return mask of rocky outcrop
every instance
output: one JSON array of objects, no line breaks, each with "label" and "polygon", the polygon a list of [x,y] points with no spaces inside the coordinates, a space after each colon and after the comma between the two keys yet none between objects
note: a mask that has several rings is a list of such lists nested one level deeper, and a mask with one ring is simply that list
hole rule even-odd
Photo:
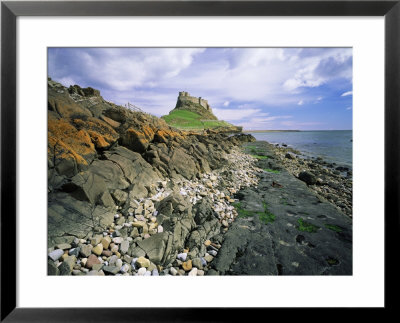
[{"label": "rocky outcrop", "polygon": [[191,111],[201,116],[205,119],[210,120],[218,120],[218,118],[213,114],[212,109],[208,103],[208,101],[200,97],[196,97],[190,96],[189,92],[179,92],[179,94],[175,108],[177,110],[184,110]]},{"label": "rocky outcrop", "polygon": [[170,125],[179,129],[186,129],[190,128],[194,131],[212,130],[213,133],[242,133],[242,126],[236,126],[224,121],[219,121],[217,117],[213,114],[212,109],[208,103],[208,101],[200,97],[191,97],[188,92],[179,92],[179,94],[175,108],[171,110],[168,116],[161,117],[168,121]]},{"label": "rocky outcrop", "polygon": [[211,265],[215,271],[211,270],[207,274],[234,275],[351,275],[353,270],[352,261],[352,220],[343,213],[336,207],[310,189],[309,183],[304,183],[309,177],[304,175],[298,179],[281,166],[281,159],[286,157],[271,145],[265,142],[258,142],[247,149],[250,153],[252,149],[257,149],[258,154],[268,156],[268,158],[258,160],[258,166],[266,170],[259,175],[259,181],[257,187],[249,187],[237,193],[238,200],[236,207],[240,215],[225,234],[223,243]]},{"label": "rocky outcrop", "polygon": [[[178,253],[188,246],[198,251],[205,240],[220,232],[221,225],[218,216],[210,212],[211,202],[205,200],[192,208],[193,200],[177,192],[175,182],[199,179],[204,174],[220,168],[228,163],[227,154],[237,145],[255,138],[247,135],[230,136],[215,132],[201,134],[181,131],[168,126],[165,121],[145,113],[118,106],[103,99],[99,91],[92,88],[82,88],[77,85],[67,88],[49,79],[48,84],[48,234],[49,248],[57,248],[62,243],[70,245],[71,252],[89,265],[80,264],[79,268],[96,269],[99,264],[92,254],[109,260],[106,273],[116,274],[114,257],[128,259],[144,256],[153,265],[165,266],[174,261]],[[63,266],[62,269],[49,265],[51,273],[72,274],[75,266]],[[102,243],[103,232],[110,241]],[[89,242],[94,249],[85,251]]]}]

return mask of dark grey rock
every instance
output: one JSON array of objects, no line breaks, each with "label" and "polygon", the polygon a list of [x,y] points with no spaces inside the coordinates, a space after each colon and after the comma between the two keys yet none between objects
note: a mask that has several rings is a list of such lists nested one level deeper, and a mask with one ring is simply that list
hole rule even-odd
[{"label": "dark grey rock", "polygon": [[[153,235],[149,238],[138,242],[138,247],[140,247],[147,255],[151,262],[158,264],[162,264],[164,258],[168,258],[168,253],[166,256],[167,247],[169,239],[169,235],[166,231],[161,233],[158,233]],[[131,256],[137,257],[140,255],[136,254]]]},{"label": "dark grey rock", "polygon": [[48,199],[48,227],[49,245],[54,245],[53,243],[58,240],[58,238],[66,235],[71,236],[71,243],[74,237],[84,238],[94,230],[99,232],[103,231],[113,223],[115,211],[111,208],[107,208],[100,206],[93,207],[89,202],[77,200],[68,194],[60,192],[58,193],[49,194]]},{"label": "dark grey rock", "polygon": [[207,271],[207,275],[212,276],[216,276],[221,274],[217,271],[213,269],[211,269]]},{"label": "dark grey rock", "polygon": [[58,268],[60,272],[60,275],[64,276],[68,276],[71,275],[72,271],[72,269],[71,269],[69,264],[65,262],[62,262],[60,266]]},{"label": "dark grey rock", "polygon": [[317,178],[316,180],[316,176],[315,176],[309,172],[305,171],[301,172],[300,172],[298,177],[299,177],[300,180],[304,182],[308,185],[312,185],[316,184]]},{"label": "dark grey rock", "polygon": [[120,268],[115,266],[103,266],[102,270],[105,272],[103,273],[115,275],[120,271]]},{"label": "dark grey rock", "polygon": [[90,244],[88,245],[81,245],[80,248],[79,252],[82,257],[87,257],[85,258],[89,257],[93,248],[94,247]]},{"label": "dark grey rock", "polygon": [[48,260],[48,275],[59,275],[59,270],[52,260]]},{"label": "dark grey rock", "polygon": [[68,192],[75,198],[83,201],[87,201],[94,205],[100,202],[107,207],[114,207],[115,205],[107,189],[107,187],[103,178],[96,174],[89,171],[81,172],[74,176],[71,181],[63,186],[64,191]]},{"label": "dark grey rock", "polygon": [[209,221],[217,217],[216,216],[214,209],[213,211],[213,204],[211,199],[207,197],[206,197],[202,199],[197,203],[196,204],[193,209],[193,212],[195,215],[194,219],[197,225],[200,225],[207,221]]},{"label": "dark grey rock", "polygon": [[199,258],[195,258],[192,260],[192,264],[194,268],[195,267],[199,269],[203,269],[203,263],[201,259]]},{"label": "dark grey rock", "polygon": [[113,191],[112,196],[117,204],[118,205],[124,205],[128,197],[128,193],[125,192],[119,189],[117,189]]},{"label": "dark grey rock", "polygon": [[143,249],[139,247],[134,244],[132,244],[129,249],[128,252],[129,255],[135,258],[138,258],[142,256],[144,257],[146,254],[146,253]]},{"label": "dark grey rock", "polygon": [[112,190],[119,189],[123,190],[129,187],[129,183],[125,177],[123,172],[121,168],[114,162],[109,160],[96,160],[89,166],[89,171],[102,177],[108,189]]},{"label": "dark grey rock", "polygon": [[[254,213],[246,218],[238,218],[232,223],[216,256],[209,264],[222,275],[352,275],[352,221],[329,202],[323,201],[318,195],[296,178],[287,172],[283,170],[272,179],[267,173],[260,174],[260,181],[256,187],[245,188],[239,192],[241,208]],[[271,189],[272,180],[278,181],[284,188]],[[266,149],[266,154],[273,155],[274,151]],[[275,218],[266,222],[260,219],[269,219],[272,214]],[[307,230],[303,227],[310,227],[314,229]]]},{"label": "dark grey rock", "polygon": [[131,191],[129,193],[129,199],[140,199],[146,197],[147,197],[148,191],[143,184],[139,183],[136,183],[133,187]]}]

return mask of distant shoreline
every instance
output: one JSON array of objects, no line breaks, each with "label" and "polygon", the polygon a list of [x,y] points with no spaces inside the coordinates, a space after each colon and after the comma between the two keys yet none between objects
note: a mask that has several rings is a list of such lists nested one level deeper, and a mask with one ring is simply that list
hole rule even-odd
[{"label": "distant shoreline", "polygon": [[242,132],[247,133],[251,133],[268,132],[299,132],[302,130],[243,130]]},{"label": "distant shoreline", "polygon": [[319,131],[317,132],[324,131],[352,131],[352,129],[347,129],[349,130],[242,130],[243,133],[253,133],[270,132],[302,132]]}]

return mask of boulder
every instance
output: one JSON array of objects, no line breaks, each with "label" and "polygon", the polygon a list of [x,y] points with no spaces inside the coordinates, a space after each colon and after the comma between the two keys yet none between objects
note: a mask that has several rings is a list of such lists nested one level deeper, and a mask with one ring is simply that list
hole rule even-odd
[{"label": "boulder", "polygon": [[170,169],[171,170],[175,170],[176,172],[184,177],[189,180],[194,178],[198,172],[196,165],[191,156],[186,153],[183,148],[175,148],[172,155],[168,165]]},{"label": "boulder", "polygon": [[115,162],[108,160],[96,160],[89,166],[89,171],[102,177],[108,189],[112,190],[119,189],[123,190],[129,187],[129,183],[126,178],[122,170]]},{"label": "boulder", "polygon": [[143,249],[146,254],[151,261],[156,264],[161,264],[165,254],[168,242],[169,236],[168,232],[158,233],[153,235],[149,238],[138,242],[138,246]]},{"label": "boulder", "polygon": [[48,201],[48,232],[49,244],[52,245],[51,241],[60,236],[71,235],[81,238],[85,238],[92,231],[102,232],[114,222],[114,210],[100,206],[93,206],[87,202],[78,200],[74,198],[66,193],[61,192],[57,193],[49,194]]},{"label": "boulder", "polygon": [[70,97],[66,90],[62,89],[54,89],[49,86],[48,95],[48,109],[55,112],[59,117],[68,119],[71,118],[84,118],[91,117],[92,113],[88,109],[77,103]]},{"label": "boulder", "polygon": [[312,185],[316,184],[317,179],[316,176],[315,176],[309,172],[305,171],[301,171],[303,172],[300,172],[298,178],[304,182],[308,185]]},{"label": "boulder", "polygon": [[114,207],[115,205],[109,193],[106,185],[102,177],[92,172],[87,171],[85,172],[81,172],[74,176],[71,181],[63,185],[63,190],[70,193],[74,197],[79,200],[87,201],[94,205],[97,204],[103,205],[106,207]]},{"label": "boulder", "polygon": [[48,267],[47,274],[52,276],[59,275],[59,270],[58,268],[52,260],[48,260]]},{"label": "boulder", "polygon": [[65,262],[62,262],[60,266],[58,267],[60,275],[64,276],[68,276],[71,275],[72,271],[69,264]]},{"label": "boulder", "polygon": [[213,209],[213,204],[211,199],[207,197],[205,197],[196,204],[193,208],[193,213],[195,214],[194,219],[197,225],[200,225],[207,221],[209,221],[215,218],[216,217],[215,212]]},{"label": "boulder", "polygon": [[148,191],[144,186],[143,184],[139,183],[138,183],[134,185],[132,189],[129,193],[129,199],[132,200],[140,199],[148,196]]},{"label": "boulder", "polygon": [[125,192],[119,189],[117,189],[112,192],[112,196],[114,199],[117,205],[124,205],[128,197],[128,193]]}]

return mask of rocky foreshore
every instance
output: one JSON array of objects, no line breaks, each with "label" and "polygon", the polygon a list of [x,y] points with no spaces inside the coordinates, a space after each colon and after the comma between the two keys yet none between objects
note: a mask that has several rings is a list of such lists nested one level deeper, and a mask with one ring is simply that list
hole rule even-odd
[{"label": "rocky foreshore", "polygon": [[[259,181],[256,186],[247,187],[239,191],[235,196],[238,200],[235,205],[239,215],[230,227],[224,238],[222,245],[208,272],[209,275],[352,275],[352,221],[351,217],[343,213],[339,207],[319,194],[313,187],[317,183],[308,181],[309,176],[302,177],[300,172],[309,172],[310,176],[318,176],[294,157],[289,158],[285,155],[289,153],[286,147],[277,147],[266,142],[256,142],[243,145],[246,152],[258,158],[257,166],[263,170],[258,177]],[[294,176],[294,170],[299,171],[298,175]],[[312,161],[303,161],[306,165]]]},{"label": "rocky foreshore", "polygon": [[347,216],[352,217],[352,170],[347,166],[339,165],[325,161],[321,157],[311,158],[292,148],[276,144],[273,148],[281,164],[287,171],[306,183],[308,187],[333,204]]},{"label": "rocky foreshore", "polygon": [[352,274],[351,187],[351,171],[345,179],[322,160],[305,160],[293,151],[255,140],[251,135],[240,134],[230,135],[213,131],[201,133],[185,132],[168,126],[163,120],[142,112],[132,111],[104,100],[96,89],[73,86],[67,88],[49,79],[48,87],[48,275],[130,275],[147,276],[170,275],[176,276],[231,275]]},{"label": "rocky foreshore", "polygon": [[237,214],[232,204],[234,194],[243,187],[256,185],[258,168],[254,167],[255,159],[237,150],[243,142],[254,141],[252,136],[241,134],[232,136],[214,131],[205,132],[201,134],[181,131],[170,127],[163,120],[139,111],[133,111],[104,100],[97,90],[76,85],[67,88],[49,79],[48,86],[48,274],[53,275],[184,275],[201,275],[207,272],[211,261],[221,246],[221,234],[225,232]]},{"label": "rocky foreshore", "polygon": [[[236,201],[233,197],[240,189],[257,185],[258,175],[262,170],[254,166],[256,159],[235,149],[228,155],[229,163],[224,167],[211,173],[203,174],[200,179],[188,180],[167,180],[157,182],[156,192],[152,197],[136,200],[131,200],[129,209],[122,211],[121,208],[115,213],[113,222],[108,229],[87,239],[74,238],[71,243],[60,243],[49,249],[49,274],[74,275],[170,275],[178,275],[201,276],[207,274],[211,263],[221,247],[222,237],[238,214],[232,204]],[[170,218],[173,211],[180,212],[182,226],[170,235],[163,230],[171,230]],[[183,230],[194,227],[185,243],[181,238],[186,236]],[[173,248],[179,252],[175,255],[170,255]],[[167,263],[166,267],[159,264]],[[169,257],[169,261],[164,260]]]}]

